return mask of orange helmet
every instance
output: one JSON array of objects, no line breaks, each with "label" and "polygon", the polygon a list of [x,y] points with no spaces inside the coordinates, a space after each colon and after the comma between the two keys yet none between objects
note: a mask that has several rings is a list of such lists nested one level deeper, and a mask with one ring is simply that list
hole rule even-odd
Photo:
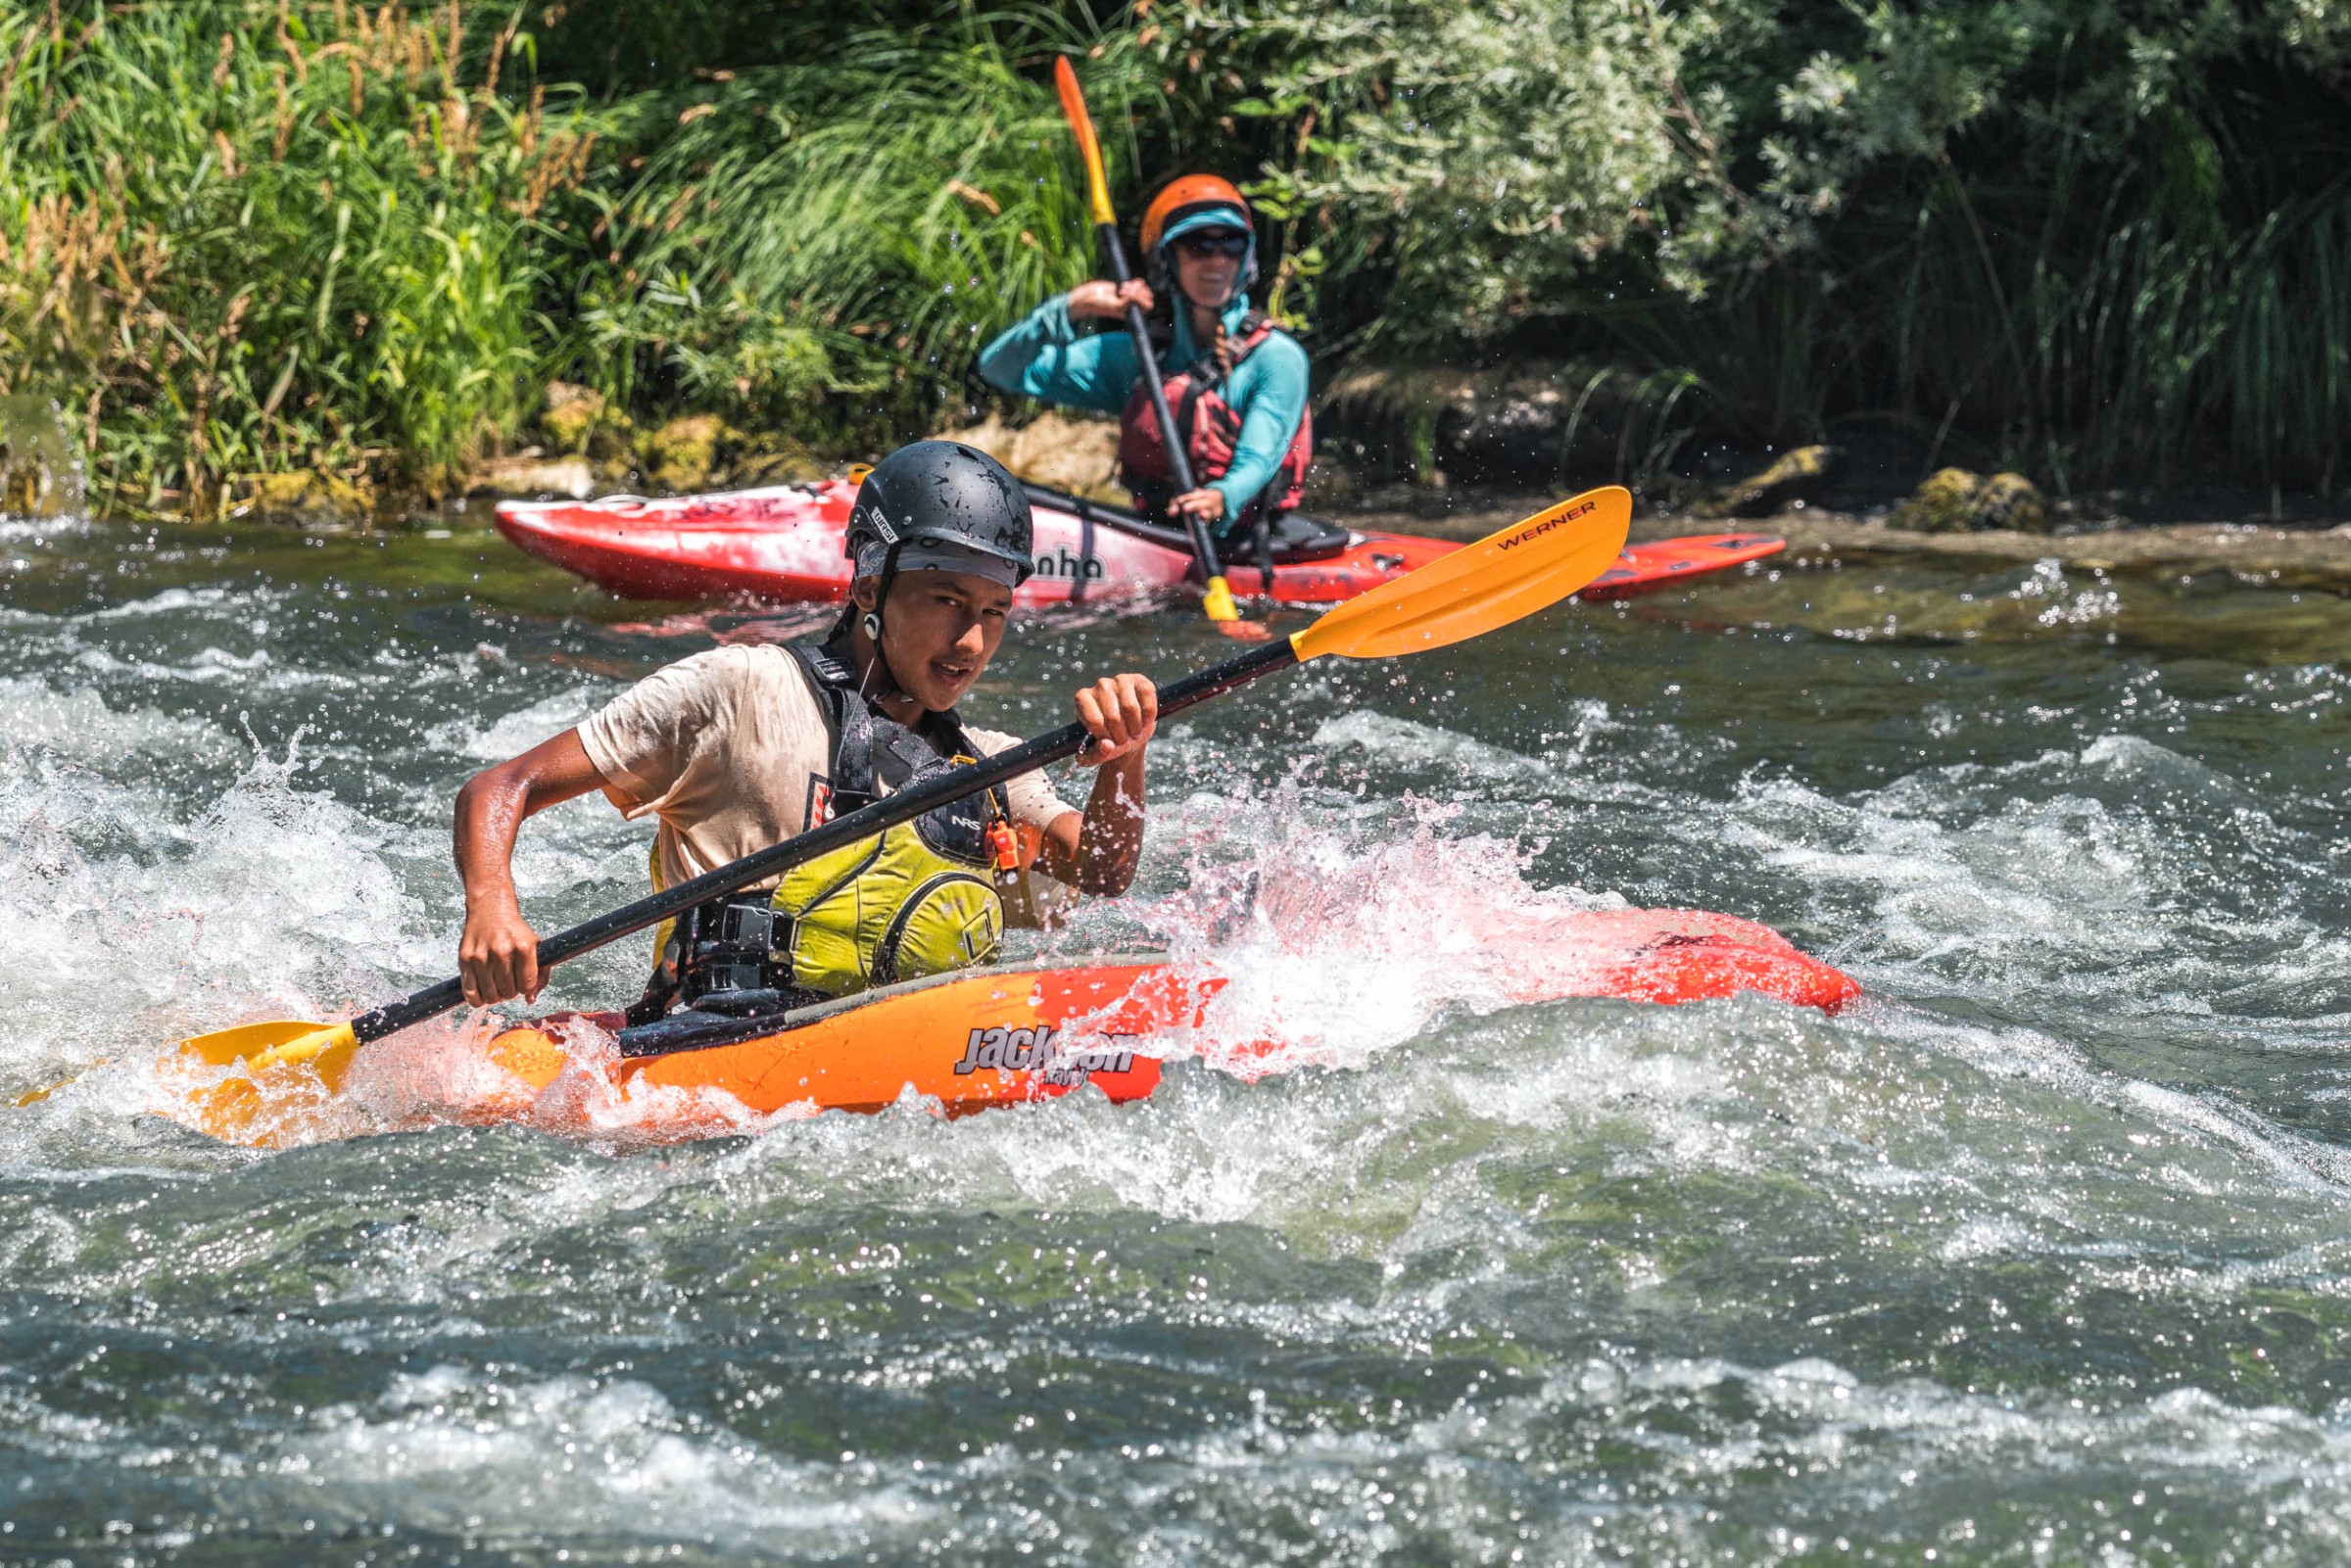
[{"label": "orange helmet", "polygon": [[1219,209],[1238,210],[1238,219],[1234,226],[1246,230],[1253,229],[1253,212],[1239,190],[1229,182],[1215,175],[1193,174],[1178,177],[1168,185],[1148,205],[1141,224],[1141,244],[1146,257],[1158,251],[1166,228],[1189,216]]},{"label": "orange helmet", "polygon": [[1155,289],[1165,290],[1170,284],[1171,268],[1165,248],[1167,239],[1190,228],[1229,223],[1249,236],[1249,247],[1235,287],[1245,291],[1258,277],[1253,211],[1235,185],[1215,175],[1191,174],[1177,177],[1153,198],[1145,212],[1140,235],[1147,278]]}]

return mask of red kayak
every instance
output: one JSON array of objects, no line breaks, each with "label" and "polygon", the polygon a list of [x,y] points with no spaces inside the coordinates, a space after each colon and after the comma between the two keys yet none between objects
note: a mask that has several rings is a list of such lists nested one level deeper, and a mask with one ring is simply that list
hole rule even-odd
[{"label": "red kayak", "polygon": [[[738,595],[774,602],[839,602],[851,581],[841,543],[857,487],[843,480],[660,499],[617,496],[592,501],[500,502],[494,511],[500,531],[517,546],[624,597],[683,600]],[[1174,594],[1183,589],[1194,567],[1183,536],[1125,509],[1031,486],[1035,521],[1035,572],[1015,596],[1023,604],[1104,602]],[[1275,539],[1270,587],[1262,564],[1245,558],[1224,563],[1235,594],[1289,604],[1327,604],[1346,600],[1459,547],[1456,542],[1400,534],[1357,532],[1293,514]],[[1781,550],[1785,542],[1769,536],[1721,534],[1633,546],[1583,595],[1609,598],[1741,564]]]},{"label": "red kayak", "polygon": [[1613,599],[1665,587],[1679,581],[1762,559],[1785,549],[1785,541],[1774,536],[1747,534],[1687,536],[1629,545],[1614,563],[1575,596],[1584,600]]}]

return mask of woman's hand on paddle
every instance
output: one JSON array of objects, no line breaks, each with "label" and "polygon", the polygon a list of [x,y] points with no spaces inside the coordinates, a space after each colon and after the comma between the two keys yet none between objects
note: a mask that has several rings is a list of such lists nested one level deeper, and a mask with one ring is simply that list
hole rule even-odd
[{"label": "woman's hand on paddle", "polygon": [[1154,735],[1158,708],[1156,689],[1151,681],[1137,673],[1104,678],[1076,694],[1076,709],[1079,720],[1093,737],[1076,758],[1080,765],[1097,767],[1139,753]]},{"label": "woman's hand on paddle", "polygon": [[1227,503],[1223,493],[1213,488],[1202,488],[1177,495],[1169,503],[1170,511],[1178,514],[1198,514],[1205,523],[1216,523],[1223,518]]},{"label": "woman's hand on paddle", "polygon": [[1153,307],[1154,297],[1148,285],[1139,280],[1131,280],[1122,285],[1099,279],[1086,282],[1072,290],[1068,298],[1068,312],[1074,318],[1097,317],[1107,319],[1117,319],[1124,316],[1128,304],[1136,305],[1148,315]]},{"label": "woman's hand on paddle", "polygon": [[473,1006],[485,1006],[521,996],[534,1001],[545,980],[537,964],[538,937],[516,909],[511,907],[469,910],[459,947],[460,973],[465,1001]]}]

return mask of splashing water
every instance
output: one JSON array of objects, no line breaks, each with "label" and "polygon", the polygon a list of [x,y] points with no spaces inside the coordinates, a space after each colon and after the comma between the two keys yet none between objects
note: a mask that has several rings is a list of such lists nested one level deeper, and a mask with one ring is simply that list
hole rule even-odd
[{"label": "splashing water", "polygon": [[[628,679],[753,621],[641,617],[506,556],[479,532],[335,541],[73,524],[9,535],[0,699],[0,1088],[78,1079],[0,1130],[0,1561],[2334,1561],[2351,1519],[2351,1078],[2346,1069],[2343,604],[2231,588],[1898,569],[1792,572],[1577,611],[1409,663],[1318,667],[1177,724],[1156,748],[1145,883],[1019,954],[1164,943],[1225,989],[1150,1100],[1121,1108],[1092,1093],[949,1121],[909,1101],[876,1116],[758,1117],[609,1089],[609,1037],[579,1033],[577,1071],[526,1105],[484,1048],[495,1019],[456,1019],[360,1052],[340,1099],[293,1108],[281,1148],[227,1148],[149,1113],[174,1089],[158,1050],[183,1033],[273,1015],[342,1016],[445,974],[460,916],[446,812],[468,773],[586,714]],[[1834,1018],[1751,995],[1671,1009],[1570,994],[1621,953],[1610,924],[1646,907],[1757,920],[1862,976],[1873,998]],[[1016,627],[974,721],[1029,732],[1062,719],[1071,687],[1103,669],[1183,670],[1223,651],[1193,621],[1105,618]],[[533,820],[516,862],[525,909],[552,930],[635,893],[645,832],[591,797]],[[542,1007],[606,1008],[636,990],[643,949],[623,942],[562,971]],[[1240,1042],[1281,1038],[1280,1071],[1241,1070]]]}]

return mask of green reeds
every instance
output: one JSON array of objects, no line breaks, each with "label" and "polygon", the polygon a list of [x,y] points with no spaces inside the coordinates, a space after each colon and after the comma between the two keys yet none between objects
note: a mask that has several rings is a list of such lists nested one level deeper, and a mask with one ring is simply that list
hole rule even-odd
[{"label": "green reeds", "polygon": [[580,374],[615,400],[722,409],[741,419],[882,446],[927,429],[989,336],[1040,300],[1093,274],[1095,263],[1074,149],[1040,67],[1057,52],[1077,56],[1119,156],[1127,105],[1151,96],[1144,64],[1129,38],[1101,39],[1080,14],[1040,5],[954,13],[936,25],[811,38],[804,61],[745,70],[706,88],[654,101],[669,123],[610,219],[618,274],[595,279],[583,304]]},{"label": "green reeds", "polygon": [[[357,487],[391,477],[431,490],[532,411],[542,328],[534,312],[549,252],[545,210],[586,174],[596,133],[575,100],[502,96],[497,79],[524,14],[516,3],[493,13],[292,0],[265,5],[211,0],[117,5],[54,2],[0,14],[0,391],[63,391],[93,460],[94,501],[204,517],[235,507],[264,474],[312,470]],[[474,73],[459,65],[474,31],[486,36]]]},{"label": "green reeds", "polygon": [[[589,0],[17,0],[0,8],[0,392],[56,398],[86,450],[95,503],[217,517],[288,473],[435,492],[528,428],[550,377],[590,382],[631,419],[694,411],[840,456],[961,419],[973,356],[997,328],[1095,268],[1070,145],[1045,79],[1052,54],[1078,55],[1129,214],[1157,176],[1188,166],[1250,174],[1328,373],[1346,349],[1404,369],[1519,356],[1586,364],[1560,452],[1574,466],[1605,423],[1618,468],[1658,473],[1684,462],[1695,430],[1784,446],[1864,413],[1919,433],[1928,462],[1949,449],[2075,489],[2217,476],[2331,493],[2351,404],[2351,108],[2322,46],[2274,17],[2179,40],[2178,70],[2142,79],[2148,37],[2116,0],[2057,0],[2033,8],[1834,8],[1800,20],[1748,0],[1553,0],[1507,8],[1394,0],[1338,9],[1317,1],[858,0],[839,8],[709,0],[689,11]],[[542,80],[542,51],[597,89]]]},{"label": "green reeds", "polygon": [[2001,203],[2001,222],[1983,219],[1954,176],[1934,179],[1907,212],[1882,210],[1828,235],[1826,255],[1802,255],[1735,281],[1711,300],[1599,307],[1586,319],[1638,364],[1691,378],[1700,392],[1682,409],[1692,424],[1761,446],[1820,440],[1839,416],[1888,416],[1921,435],[1920,476],[1963,448],[1971,461],[2024,468],[2060,490],[2144,489],[2223,476],[2282,491],[2333,495],[2346,475],[2337,451],[2351,433],[2351,185],[2281,205],[2248,234],[2180,230],[2125,177],[2113,176],[2092,202]]}]

